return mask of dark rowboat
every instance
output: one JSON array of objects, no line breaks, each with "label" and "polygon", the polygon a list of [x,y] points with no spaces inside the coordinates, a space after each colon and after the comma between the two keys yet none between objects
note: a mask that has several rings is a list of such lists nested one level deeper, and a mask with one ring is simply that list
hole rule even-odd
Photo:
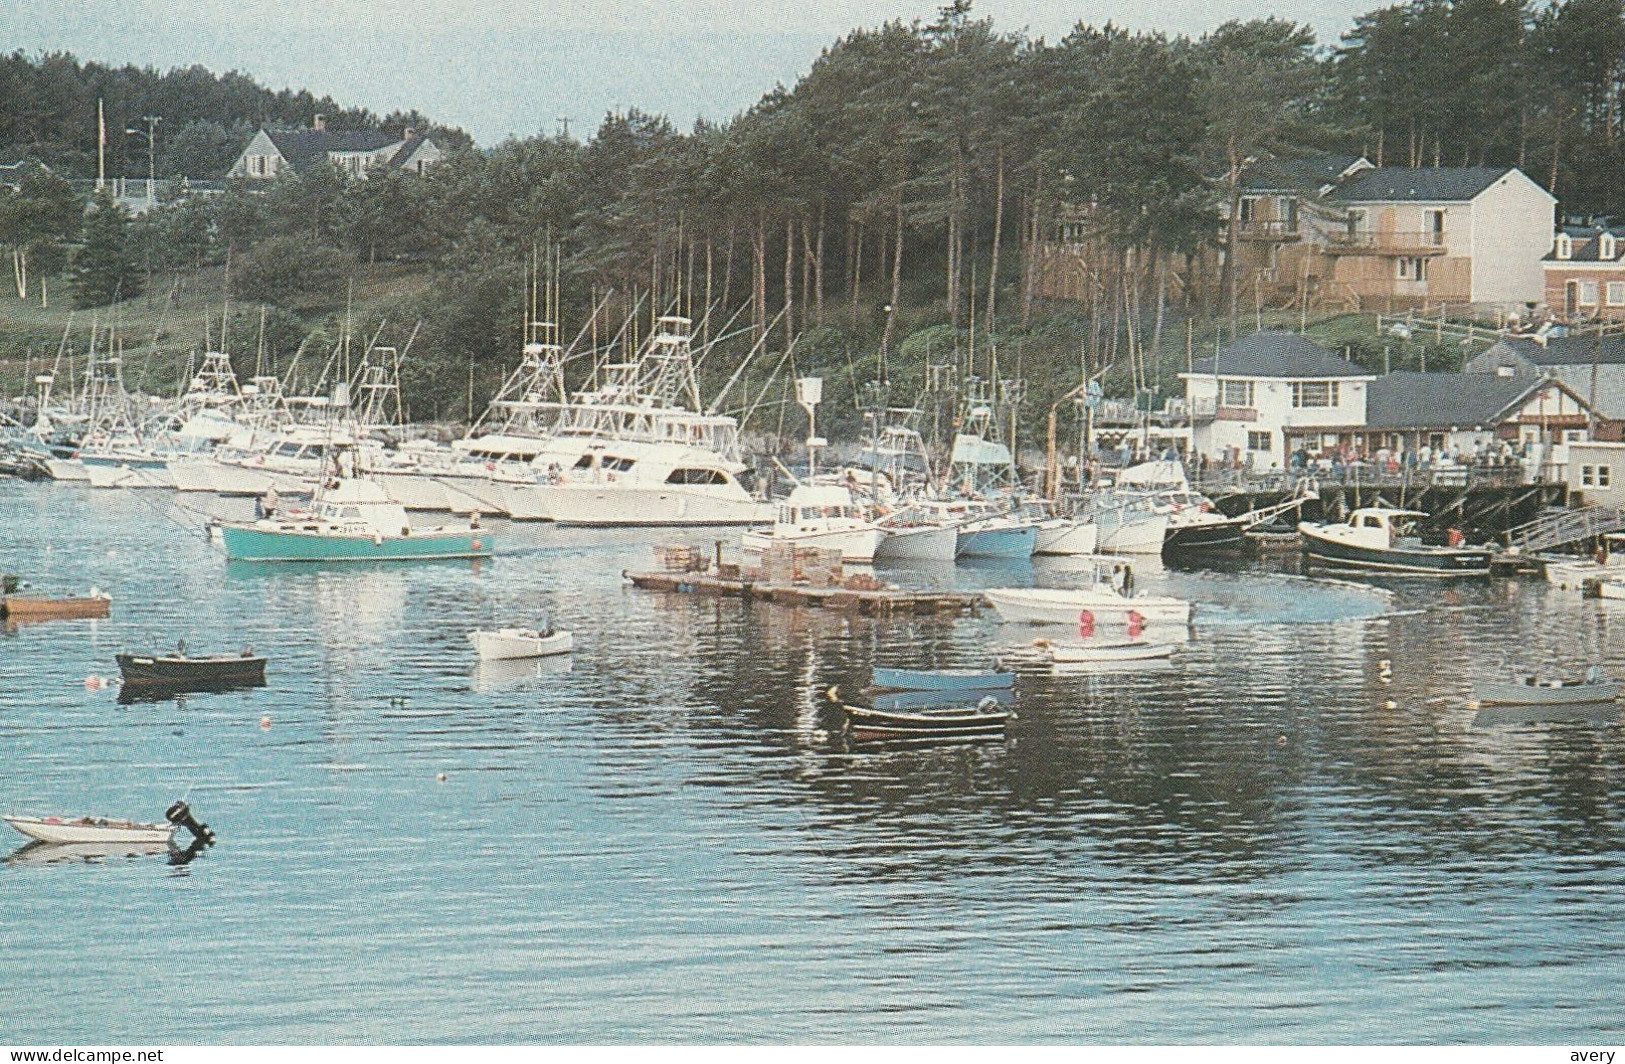
[{"label": "dark rowboat", "polygon": [[843,705],[850,734],[857,739],[921,740],[956,738],[1002,738],[1007,723],[1013,715],[1010,710],[995,706],[956,707],[917,712],[898,712]]},{"label": "dark rowboat", "polygon": [[191,684],[207,687],[220,686],[259,686],[265,683],[266,657],[254,655],[249,648],[238,654],[227,654],[192,657],[185,654],[184,648],[171,655],[119,653],[117,660],[125,684],[149,684],[177,688]]}]

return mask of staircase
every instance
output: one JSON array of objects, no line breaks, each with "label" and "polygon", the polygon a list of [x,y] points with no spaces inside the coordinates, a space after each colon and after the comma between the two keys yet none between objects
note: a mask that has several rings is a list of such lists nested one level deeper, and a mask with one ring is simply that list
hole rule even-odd
[{"label": "staircase", "polygon": [[1507,534],[1509,545],[1526,554],[1584,541],[1609,533],[1625,530],[1625,511],[1608,507],[1595,506],[1581,509],[1566,509],[1554,511],[1526,524],[1510,529]]}]

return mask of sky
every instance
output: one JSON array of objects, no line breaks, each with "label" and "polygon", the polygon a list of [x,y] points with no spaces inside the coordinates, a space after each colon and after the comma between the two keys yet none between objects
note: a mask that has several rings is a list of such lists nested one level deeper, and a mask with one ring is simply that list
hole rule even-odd
[{"label": "sky", "polygon": [[[380,113],[413,107],[436,120],[465,128],[484,146],[513,135],[557,132],[564,117],[575,135],[591,131],[608,111],[633,107],[670,116],[682,128],[701,117],[725,121],[780,83],[792,85],[824,47],[851,29],[894,19],[931,20],[941,0],[352,0],[0,0],[0,50],[69,51],[81,59],[167,67],[200,63],[216,71],[241,70],[272,89],[301,88]],[[1322,0],[1143,0],[1131,6],[1102,0],[975,0],[973,16],[993,18],[997,29],[1057,39],[1079,21],[1198,35],[1228,19],[1279,15],[1311,24],[1324,42],[1334,42],[1359,6]]]}]

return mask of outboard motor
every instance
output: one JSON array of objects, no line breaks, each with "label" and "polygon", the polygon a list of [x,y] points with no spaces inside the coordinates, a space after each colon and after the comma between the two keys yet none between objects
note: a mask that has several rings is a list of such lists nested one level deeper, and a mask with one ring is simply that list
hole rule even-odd
[{"label": "outboard motor", "polygon": [[185,800],[179,800],[166,810],[165,816],[168,821],[191,832],[196,842],[205,845],[212,845],[216,839],[214,832],[205,824],[201,823],[196,819]]}]

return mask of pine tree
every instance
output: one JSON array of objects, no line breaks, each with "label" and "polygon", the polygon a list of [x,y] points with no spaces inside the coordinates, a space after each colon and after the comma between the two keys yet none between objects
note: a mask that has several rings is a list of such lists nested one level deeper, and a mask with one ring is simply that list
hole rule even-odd
[{"label": "pine tree", "polygon": [[131,251],[128,212],[104,189],[97,192],[84,222],[83,241],[73,260],[72,277],[76,304],[81,307],[101,306],[139,295],[142,285],[142,275]]}]

